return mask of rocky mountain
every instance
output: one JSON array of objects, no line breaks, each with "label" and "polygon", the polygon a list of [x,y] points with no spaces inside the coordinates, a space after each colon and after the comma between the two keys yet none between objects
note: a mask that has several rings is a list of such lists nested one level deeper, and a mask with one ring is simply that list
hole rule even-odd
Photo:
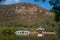
[{"label": "rocky mountain", "polygon": [[16,4],[10,5],[0,6],[0,26],[12,26],[10,27],[15,26],[16,28],[16,26],[29,25],[27,26],[31,25],[29,26],[39,25],[43,25],[41,24],[47,20],[49,21],[53,21],[54,17],[54,14],[43,8],[38,6],[38,5],[33,4],[29,3],[19,3],[21,4]]}]

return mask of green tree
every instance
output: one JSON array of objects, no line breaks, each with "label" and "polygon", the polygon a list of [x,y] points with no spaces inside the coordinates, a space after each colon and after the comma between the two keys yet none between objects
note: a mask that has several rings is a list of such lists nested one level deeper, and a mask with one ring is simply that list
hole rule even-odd
[{"label": "green tree", "polygon": [[56,15],[55,14],[55,18],[56,22],[59,22],[60,20],[60,0],[52,0],[54,1],[50,0],[49,2],[52,6],[53,4],[52,10],[54,10]]}]

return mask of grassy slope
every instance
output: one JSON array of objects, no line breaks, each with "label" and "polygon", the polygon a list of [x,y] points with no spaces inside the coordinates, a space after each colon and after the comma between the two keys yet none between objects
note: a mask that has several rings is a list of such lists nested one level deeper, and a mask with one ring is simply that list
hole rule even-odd
[{"label": "grassy slope", "polygon": [[[30,3],[13,4],[13,5],[0,6],[0,26],[6,27],[5,26],[12,27],[13,25],[14,27],[32,27],[33,28],[33,27],[38,27],[41,26],[46,28],[46,27],[49,27],[49,28],[52,27],[51,24],[53,23],[54,20],[54,16],[53,13],[49,12],[48,10],[46,10],[38,6],[38,5],[35,5],[35,4],[30,4]],[[35,8],[37,8],[35,12]],[[25,9],[22,8],[25,7]],[[22,12],[21,10],[23,10]],[[25,12],[26,14],[24,14]],[[34,7],[36,7],[34,8]],[[16,9],[17,8],[17,10]],[[33,9],[32,8],[33,8]],[[31,10],[32,9],[32,10]],[[21,12],[20,11],[21,11]]]}]

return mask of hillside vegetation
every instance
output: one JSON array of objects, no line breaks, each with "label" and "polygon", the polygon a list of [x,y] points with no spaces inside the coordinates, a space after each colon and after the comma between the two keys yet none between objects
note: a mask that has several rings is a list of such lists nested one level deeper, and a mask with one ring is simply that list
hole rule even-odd
[{"label": "hillside vegetation", "polygon": [[[27,27],[32,28],[36,28],[41,26],[45,28],[47,28],[47,30],[53,27],[54,27],[55,27],[54,14],[55,13],[50,12],[47,10],[42,8],[37,5],[29,3],[19,3],[21,4],[16,4],[10,5],[0,6],[0,26],[3,27],[22,27],[29,28]],[[54,29],[55,28],[53,28],[53,29]]]}]

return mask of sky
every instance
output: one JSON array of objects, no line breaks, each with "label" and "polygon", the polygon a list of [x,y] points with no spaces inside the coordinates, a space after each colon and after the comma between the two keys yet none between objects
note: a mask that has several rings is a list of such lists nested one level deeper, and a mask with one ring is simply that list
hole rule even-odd
[{"label": "sky", "polygon": [[48,1],[50,0],[45,0],[47,1],[43,3],[39,1],[40,2],[36,2],[33,0],[5,0],[7,1],[0,2],[0,5],[7,5],[20,3],[25,2],[35,4],[39,6],[48,10],[50,10],[52,7],[49,3]]}]

